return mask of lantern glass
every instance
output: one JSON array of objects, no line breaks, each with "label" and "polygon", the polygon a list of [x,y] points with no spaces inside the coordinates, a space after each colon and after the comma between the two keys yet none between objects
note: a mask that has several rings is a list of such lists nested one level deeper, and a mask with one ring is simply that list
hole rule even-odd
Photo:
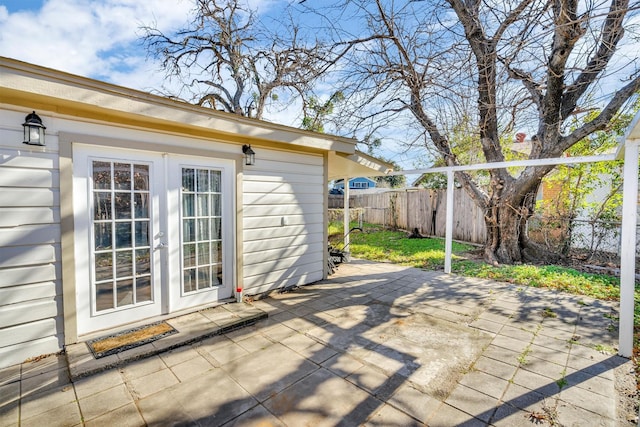
[{"label": "lantern glass", "polygon": [[24,136],[23,143],[31,145],[45,145],[45,134],[44,132],[46,128],[42,123],[42,121],[35,111],[25,117],[25,123],[22,124],[24,132]]},{"label": "lantern glass", "polygon": [[244,145],[243,148],[243,152],[245,155],[245,165],[246,165],[250,166],[255,164],[255,153],[252,149],[250,145]]}]

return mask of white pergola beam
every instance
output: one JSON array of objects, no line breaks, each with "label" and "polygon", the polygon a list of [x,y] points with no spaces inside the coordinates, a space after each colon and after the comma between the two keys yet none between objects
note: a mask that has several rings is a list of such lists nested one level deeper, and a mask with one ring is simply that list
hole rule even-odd
[{"label": "white pergola beam", "polygon": [[519,160],[478,164],[436,167],[424,169],[406,170],[388,173],[387,176],[400,175],[407,175],[431,173],[446,173],[450,170],[457,171],[488,170],[515,167],[539,166],[552,165],[562,165],[608,161],[616,160],[616,153],[591,156],[568,157],[554,158],[549,158],[525,160]]}]

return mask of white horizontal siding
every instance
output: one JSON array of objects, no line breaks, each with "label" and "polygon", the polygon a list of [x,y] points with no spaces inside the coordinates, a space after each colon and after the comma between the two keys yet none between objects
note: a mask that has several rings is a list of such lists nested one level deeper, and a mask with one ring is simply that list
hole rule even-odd
[{"label": "white horizontal siding", "polygon": [[0,247],[32,245],[48,244],[59,243],[60,235],[60,229],[59,224],[40,224],[38,225],[17,225],[13,227],[0,227]]},{"label": "white horizontal siding", "polygon": [[323,157],[318,155],[283,152],[256,148],[256,165],[245,168],[243,186],[243,269],[244,289],[247,294],[255,294],[279,288],[309,283],[323,278],[323,253],[326,249],[323,221],[324,217],[323,198],[326,184],[323,175]]},{"label": "white horizontal siding", "polygon": [[50,336],[27,342],[22,342],[12,345],[4,347],[0,347],[0,367],[10,366],[24,362],[30,358],[41,355],[55,353],[61,350],[63,338],[59,335],[57,336]]},{"label": "white horizontal siding", "polygon": [[37,264],[55,263],[58,259],[55,245],[30,245],[28,246],[6,247],[0,247],[0,269],[19,266],[27,266]]},{"label": "white horizontal siding", "polygon": [[288,205],[274,205],[270,206],[250,205],[244,205],[243,209],[244,217],[247,218],[259,218],[277,215],[303,215],[323,213],[323,209],[322,205],[310,204],[305,205],[292,204]]},{"label": "white horizontal siding", "polygon": [[26,302],[43,298],[54,298],[57,294],[55,282],[44,282],[25,285],[6,287],[0,288],[0,306]]},{"label": "white horizontal siding", "polygon": [[59,276],[55,265],[51,264],[45,264],[45,265],[11,268],[7,268],[0,270],[0,288],[18,285],[24,285],[34,283],[49,281],[55,281]]},{"label": "white horizontal siding", "polygon": [[59,189],[29,188],[0,188],[0,206],[7,207],[50,207],[59,206]]},{"label": "white horizontal siding", "polygon": [[0,207],[0,227],[8,227],[35,224],[45,224],[60,223],[60,212],[59,208],[49,207],[40,207],[10,208]]},{"label": "white horizontal siding", "polygon": [[57,171],[4,167],[0,169],[0,187],[34,188],[52,188],[55,182],[59,182],[59,176]]},{"label": "white horizontal siding", "polygon": [[26,114],[10,111],[0,111],[0,367],[22,362],[27,358],[59,351],[63,345],[60,270],[60,230],[59,157],[57,151],[57,121],[39,112],[47,126],[46,147],[28,146],[22,143],[22,129],[20,125]]},{"label": "white horizontal siding", "polygon": [[245,266],[257,265],[268,261],[279,260],[294,257],[298,258],[311,252],[314,246],[306,244],[301,245],[295,245],[290,247],[270,249],[254,252],[249,252],[245,251],[243,258]]},{"label": "white horizontal siding", "polygon": [[55,318],[57,314],[58,306],[55,298],[44,298],[37,300],[0,306],[0,323],[4,328],[31,322],[43,320],[49,318]]},{"label": "white horizontal siding", "polygon": [[244,265],[244,271],[245,277],[249,277],[253,276],[262,275],[269,273],[276,273],[280,271],[288,271],[301,265],[312,264],[318,259],[318,253],[308,249],[301,254],[293,256],[286,256],[286,252],[280,257],[270,261],[264,260],[254,263],[248,263]]},{"label": "white horizontal siding", "polygon": [[244,254],[256,252],[260,252],[273,249],[279,249],[283,250],[287,248],[305,245],[316,246],[323,241],[323,237],[316,235],[300,235],[296,236],[289,236],[282,238],[277,238],[251,241],[244,243]]},{"label": "white horizontal siding", "polygon": [[294,225],[315,224],[322,224],[324,217],[322,213],[315,213],[317,214],[297,215],[272,215],[261,217],[245,218],[243,221],[243,226],[245,230],[260,228],[277,227]]},{"label": "white horizontal siding", "polygon": [[322,279],[323,275],[323,271],[317,271],[315,267],[317,263],[313,262],[312,264],[302,265],[298,265],[294,268],[288,270],[278,271],[267,274],[245,278],[245,288],[248,294],[256,294],[292,286],[298,286],[308,284]]},{"label": "white horizontal siding", "polygon": [[55,331],[57,329],[55,319],[49,318],[43,320],[35,321],[15,326],[5,328],[0,330],[0,348],[15,345],[17,337],[21,343],[33,341],[40,339],[44,336],[47,336],[51,331]]},{"label": "white horizontal siding", "polygon": [[244,236],[245,242],[257,240],[273,239],[283,237],[288,237],[300,235],[310,235],[322,233],[323,224],[310,224],[304,225],[289,226],[275,227],[246,230]]}]

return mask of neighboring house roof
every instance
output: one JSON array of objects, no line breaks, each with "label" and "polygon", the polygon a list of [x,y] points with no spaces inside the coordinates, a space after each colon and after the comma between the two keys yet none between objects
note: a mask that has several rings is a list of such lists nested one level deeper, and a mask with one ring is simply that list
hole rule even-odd
[{"label": "neighboring house roof", "polygon": [[311,152],[328,152],[328,173],[331,180],[338,176],[383,175],[391,169],[390,165],[375,158],[356,151],[356,140],[349,138],[317,133],[219,111],[156,95],[103,82],[7,58],[0,57],[0,99],[6,104],[27,109],[46,110],[53,113],[48,115],[73,116],[81,120],[97,120],[168,132],[185,133],[197,138],[214,139],[241,144],[250,143],[257,147],[261,145]]},{"label": "neighboring house roof", "polygon": [[[365,181],[369,183],[373,186],[377,184],[375,180],[365,177],[352,177],[354,178],[349,178],[349,181],[350,185],[355,182],[361,182]],[[344,180],[343,179],[339,179],[335,181],[336,185],[343,185]]]}]

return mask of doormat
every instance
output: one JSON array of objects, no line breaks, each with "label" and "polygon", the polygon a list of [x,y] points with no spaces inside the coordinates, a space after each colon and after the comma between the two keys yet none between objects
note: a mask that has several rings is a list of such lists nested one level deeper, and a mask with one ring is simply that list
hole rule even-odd
[{"label": "doormat", "polygon": [[178,332],[178,331],[166,322],[159,322],[152,324],[143,326],[120,332],[109,336],[86,341],[87,344],[96,359],[104,357],[137,347],[149,343]]}]

